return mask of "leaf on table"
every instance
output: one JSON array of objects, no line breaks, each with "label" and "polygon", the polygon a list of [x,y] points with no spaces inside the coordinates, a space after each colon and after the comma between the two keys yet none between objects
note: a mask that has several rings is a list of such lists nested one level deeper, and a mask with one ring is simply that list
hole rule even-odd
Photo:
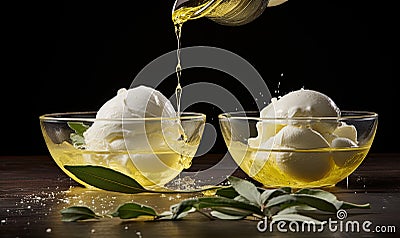
[{"label": "leaf on table", "polygon": [[126,203],[121,206],[117,209],[118,210],[111,215],[114,217],[118,217],[122,219],[128,219],[137,218],[141,216],[150,216],[154,218],[158,216],[158,215],[155,210],[151,207],[135,203]]},{"label": "leaf on table", "polygon": [[92,210],[87,207],[79,206],[74,206],[66,208],[62,210],[61,209],[62,221],[69,222],[73,222],[81,220],[96,219],[98,219],[102,217],[100,216],[95,214]]},{"label": "leaf on table", "polygon": [[277,214],[277,215],[292,214],[296,214],[307,213],[317,211],[319,210],[315,208],[307,205],[301,204],[303,205],[297,205],[289,207],[279,211]]},{"label": "leaf on table", "polygon": [[242,202],[227,198],[221,197],[203,197],[199,198],[194,198],[185,200],[173,207],[172,211],[174,214],[173,218],[179,217],[179,214],[192,208],[196,208],[196,210],[200,210],[206,208],[211,208],[213,209],[218,208],[234,208],[241,211],[245,212],[249,212],[253,214],[263,215],[259,207],[254,205]]},{"label": "leaf on table", "polygon": [[[267,209],[267,214],[269,215],[277,213],[282,213],[283,210],[288,209],[294,206],[308,206],[316,209],[321,212],[336,213],[339,209],[362,208],[370,208],[370,204],[355,204],[342,201],[338,200],[336,196],[330,192],[319,189],[301,189],[295,193],[283,195],[278,196],[268,200],[265,206]],[[286,212],[290,213],[290,210]]]},{"label": "leaf on table", "polygon": [[260,196],[261,204],[265,205],[269,200],[275,197],[277,197],[286,194],[290,194],[291,192],[291,188],[283,187],[285,188],[274,189],[270,190],[266,190],[263,192],[262,192]]},{"label": "leaf on table", "polygon": [[234,200],[250,204],[255,204],[251,202],[246,198],[241,195],[238,195],[238,196],[234,198]]},{"label": "leaf on table", "polygon": [[246,217],[247,216],[237,216],[231,215],[217,211],[213,210],[215,211],[211,211],[210,213],[212,216],[222,220],[240,220]]},{"label": "leaf on table", "polygon": [[216,195],[223,197],[229,198],[233,198],[232,199],[238,196],[240,194],[231,186],[227,187],[221,188],[216,191]]},{"label": "leaf on table", "polygon": [[143,193],[144,192],[149,192],[134,179],[126,175],[114,170],[105,167],[88,165],[86,166],[72,166],[66,165],[63,167],[74,175],[79,179],[88,184],[101,189],[109,191],[131,194]]},{"label": "leaf on table", "polygon": [[261,206],[262,204],[260,199],[260,195],[261,195],[256,186],[252,183],[246,180],[242,179],[233,176],[229,176],[228,179],[232,186],[236,191],[237,193],[246,199],[251,203]]},{"label": "leaf on table", "polygon": [[194,212],[197,210],[193,207],[185,211],[180,213],[175,219],[174,217],[174,213],[171,211],[166,211],[160,214],[159,215],[158,220],[177,220],[181,219],[186,216],[190,213]]},{"label": "leaf on table", "polygon": [[327,198],[323,197],[320,197],[316,195],[304,194],[294,194],[295,198],[296,196],[296,201],[301,204],[305,204],[318,209],[318,210],[335,213],[340,207],[341,206],[343,202],[342,201],[325,199]]},{"label": "leaf on table", "polygon": [[275,197],[269,200],[266,205],[266,208],[270,210],[274,207],[279,206],[281,210],[292,206],[304,204],[318,209],[322,211],[332,212],[333,213],[337,211],[335,204],[322,198],[320,198],[316,196],[305,194],[285,194],[287,195],[283,195],[276,197]]},{"label": "leaf on table", "polygon": [[217,211],[226,215],[235,216],[235,217],[239,217],[239,216],[243,218],[248,216],[252,215],[252,212],[247,210],[239,209],[232,207],[216,207],[212,209],[215,211]]},{"label": "leaf on table", "polygon": [[327,191],[320,189],[314,189],[304,188],[299,190],[294,194],[305,194],[314,196],[325,200],[330,202],[334,203],[337,209],[339,209],[341,205],[340,201],[338,201],[337,197],[333,194]]},{"label": "leaf on table", "polygon": [[370,208],[370,204],[369,203],[365,204],[356,204],[338,200],[336,196],[334,194],[324,190],[318,189],[302,189],[298,191],[297,190],[296,194],[306,194],[315,196],[333,203],[335,206],[337,210],[342,209],[347,209],[358,208],[365,209]]}]

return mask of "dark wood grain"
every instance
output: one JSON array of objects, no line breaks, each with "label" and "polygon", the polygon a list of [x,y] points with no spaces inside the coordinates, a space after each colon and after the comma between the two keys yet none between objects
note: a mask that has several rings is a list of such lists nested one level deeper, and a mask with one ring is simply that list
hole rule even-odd
[{"label": "dark wood grain", "polygon": [[[100,213],[115,210],[120,203],[132,201],[152,206],[160,212],[168,210],[170,206],[191,195],[126,195],[82,188],[63,173],[49,156],[24,156],[20,157],[6,156],[0,157],[1,164],[0,189],[0,237],[228,237],[308,237],[312,235],[331,237],[355,237],[362,236],[371,237],[383,235],[396,237],[400,232],[400,154],[371,154],[355,172],[346,180],[329,189],[337,195],[340,199],[356,203],[371,203],[371,210],[351,210],[347,219],[355,220],[360,222],[368,220],[372,222],[372,227],[379,225],[395,227],[398,231],[384,234],[380,233],[331,232],[327,229],[322,233],[315,234],[308,232],[295,233],[291,232],[285,233],[277,231],[261,233],[256,229],[257,221],[231,221],[211,220],[197,213],[189,216],[180,221],[153,222],[149,221],[126,221],[114,218],[95,221],[68,223],[61,221],[60,210],[71,205],[86,205]],[[219,159],[218,155],[207,155],[196,167],[201,168],[202,164],[212,163]],[[239,169],[234,175],[245,176]]]}]

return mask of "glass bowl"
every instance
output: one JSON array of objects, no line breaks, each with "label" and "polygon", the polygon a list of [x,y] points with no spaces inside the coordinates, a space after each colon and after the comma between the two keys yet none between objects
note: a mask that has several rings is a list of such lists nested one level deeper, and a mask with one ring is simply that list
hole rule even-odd
[{"label": "glass bowl", "polygon": [[106,167],[123,173],[131,177],[145,187],[160,187],[177,177],[182,170],[190,167],[192,159],[197,151],[204,129],[206,118],[205,114],[186,112],[181,114],[180,119],[176,118],[134,118],[112,119],[96,119],[96,112],[72,112],[70,113],[58,113],[46,114],[39,117],[42,133],[49,152],[56,163],[66,174],[79,183],[85,186],[90,187],[65,169],[64,165],[93,165]]},{"label": "glass bowl", "polygon": [[357,111],[342,111],[340,117],[309,117],[287,118],[260,118],[258,112],[227,112],[219,115],[219,121],[224,140],[233,159],[248,176],[261,183],[266,187],[281,187],[288,186],[293,188],[333,186],[348,176],[362,163],[371,147],[377,130],[378,116],[375,112]]}]

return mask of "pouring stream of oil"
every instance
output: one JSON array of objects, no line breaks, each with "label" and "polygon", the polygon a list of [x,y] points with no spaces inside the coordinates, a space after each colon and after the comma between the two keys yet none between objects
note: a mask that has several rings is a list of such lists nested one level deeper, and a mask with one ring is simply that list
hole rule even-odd
[{"label": "pouring stream of oil", "polygon": [[191,1],[195,5],[189,6],[185,6],[173,11],[172,16],[173,23],[175,28],[175,32],[177,39],[177,63],[176,68],[177,82],[177,86],[175,92],[177,103],[177,115],[179,119],[181,112],[181,99],[182,95],[181,78],[182,74],[181,55],[181,46],[182,26],[186,21],[196,19],[204,16],[214,8],[209,6],[213,4],[218,3],[222,0],[198,0],[196,1]]}]

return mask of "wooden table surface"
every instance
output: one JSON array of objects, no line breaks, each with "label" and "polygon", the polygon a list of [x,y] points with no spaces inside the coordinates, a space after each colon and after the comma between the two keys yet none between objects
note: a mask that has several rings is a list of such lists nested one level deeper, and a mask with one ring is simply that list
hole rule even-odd
[{"label": "wooden table surface", "polygon": [[[114,210],[118,205],[128,201],[133,201],[152,206],[159,211],[166,211],[170,206],[189,196],[177,195],[172,196],[158,195],[125,195],[109,192],[88,190],[81,187],[66,176],[49,156],[0,156],[1,165],[0,188],[0,237],[132,237],[264,237],[308,237],[312,235],[319,237],[400,237],[400,154],[370,154],[363,163],[348,179],[341,182],[329,190],[335,194],[339,199],[356,203],[371,203],[371,209],[365,210],[351,210],[348,215],[347,220],[362,222],[369,221],[373,224],[369,226],[371,231],[350,232],[340,231],[333,232],[326,228],[322,233],[304,232],[280,232],[276,230],[263,233],[257,230],[257,221],[250,221],[246,220],[234,221],[211,220],[197,213],[190,215],[179,221],[165,221],[161,222],[141,221],[126,221],[116,218],[97,221],[73,222],[61,222],[60,209],[74,205],[86,205],[100,213]],[[387,232],[378,232],[379,229]]]}]

